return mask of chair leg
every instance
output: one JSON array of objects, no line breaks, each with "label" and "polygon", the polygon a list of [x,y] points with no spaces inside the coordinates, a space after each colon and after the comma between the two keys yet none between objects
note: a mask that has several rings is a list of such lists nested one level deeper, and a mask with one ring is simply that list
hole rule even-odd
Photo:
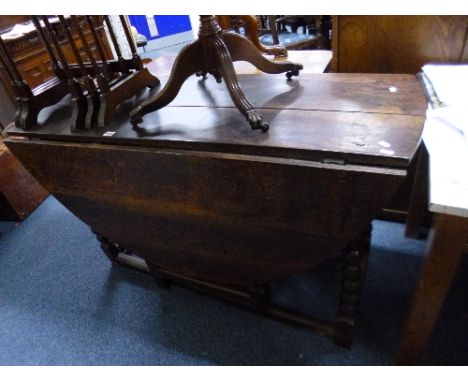
[{"label": "chair leg", "polygon": [[228,49],[233,61],[245,61],[250,63],[263,72],[271,74],[277,74],[286,72],[288,79],[295,75],[299,75],[299,70],[303,69],[303,65],[289,62],[289,61],[276,62],[268,59],[262,55],[250,41],[239,35],[227,32],[224,32],[223,37],[224,41]]},{"label": "chair leg", "polygon": [[170,103],[177,95],[185,80],[191,75],[203,70],[205,61],[201,44],[199,40],[188,45],[182,49],[173,65],[172,71],[167,83],[161,91],[143,102],[137,107],[130,112],[132,126],[142,122],[144,115],[164,107]]},{"label": "chair leg", "polygon": [[287,57],[288,53],[286,48],[281,45],[268,46],[264,46],[260,41],[258,37],[258,25],[257,21],[255,17],[250,15],[240,16],[240,17],[244,23],[247,37],[252,44],[259,50],[267,54],[272,55],[276,57]]},{"label": "chair leg", "polygon": [[86,116],[88,115],[88,104],[85,96],[81,93],[74,95],[71,99],[70,103],[72,108],[71,125],[70,124],[71,131],[76,131],[83,128],[85,125]]}]

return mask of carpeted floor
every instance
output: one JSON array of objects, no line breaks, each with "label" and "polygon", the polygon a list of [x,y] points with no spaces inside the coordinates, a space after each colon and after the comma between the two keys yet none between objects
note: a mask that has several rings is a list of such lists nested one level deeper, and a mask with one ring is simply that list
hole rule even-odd
[{"label": "carpeted floor", "polygon": [[[402,224],[377,221],[373,223],[372,249],[361,309],[352,350],[342,349],[308,331],[270,320],[227,304],[176,286],[168,290],[159,290],[151,277],[124,268],[111,266],[88,227],[50,196],[26,221],[20,224],[0,222],[0,314],[0,365],[391,365],[397,347],[399,334],[421,263],[426,241],[404,239]],[[468,316],[467,281],[468,261],[465,257],[424,361],[428,365],[468,365]],[[309,273],[273,285],[275,299],[305,312],[315,312],[323,317],[332,317],[335,312],[340,274],[340,262],[329,262]]]}]

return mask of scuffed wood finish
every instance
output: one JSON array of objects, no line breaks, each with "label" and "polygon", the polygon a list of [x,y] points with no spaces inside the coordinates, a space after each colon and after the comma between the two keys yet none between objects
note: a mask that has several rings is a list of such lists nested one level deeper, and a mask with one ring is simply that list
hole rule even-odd
[{"label": "scuffed wood finish", "polygon": [[[302,74],[300,77],[289,82],[281,78],[274,79],[272,75],[247,75],[239,76],[244,91],[253,97],[260,108],[310,111],[315,110],[352,112],[366,112],[388,114],[395,114],[424,116],[427,107],[423,93],[414,76],[410,75],[375,74],[316,73]],[[207,82],[205,91],[198,81],[187,81],[187,91],[181,93],[174,101],[173,106],[198,106],[233,107],[232,103],[221,86]],[[394,94],[388,90],[392,87],[398,89]],[[193,97],[194,93],[200,96]]]},{"label": "scuffed wood finish", "polygon": [[[337,253],[346,243],[359,235],[364,225],[374,218],[385,201],[400,184],[406,172],[400,170],[376,169],[354,166],[329,165],[305,161],[254,156],[166,150],[133,149],[107,145],[19,142],[9,142],[13,151],[59,200],[100,234],[115,241],[120,245],[167,269],[171,269],[187,276],[231,284],[250,284],[285,277],[307,269]],[[375,189],[386,190],[376,194]]]},{"label": "scuffed wood finish", "polygon": [[[9,134],[45,139],[57,139],[68,141],[116,143],[151,147],[185,149],[247,154],[253,154],[320,161],[328,159],[339,159],[351,164],[374,165],[407,168],[419,141],[426,108],[424,96],[416,79],[411,75],[304,74],[300,79],[291,81],[266,75],[239,75],[240,82],[245,91],[255,102],[265,117],[272,121],[272,127],[268,134],[258,134],[244,127],[244,117],[237,115],[224,85],[209,80],[201,83],[194,75],[186,81],[180,93],[169,107],[147,115],[143,129],[133,130],[127,121],[132,105],[123,105],[116,111],[116,117],[106,129],[98,129],[86,132],[69,133],[65,110],[54,111],[39,128],[28,132],[21,132],[13,128],[9,128]],[[383,141],[390,144],[385,154],[381,153]],[[102,136],[107,130],[117,132],[111,137]],[[399,89],[395,94],[388,91],[391,85]]]},{"label": "scuffed wood finish", "polygon": [[466,36],[468,25],[468,16],[333,16],[333,50],[332,71],[337,72],[376,73],[418,73],[424,64],[437,62],[452,63],[468,62]]}]

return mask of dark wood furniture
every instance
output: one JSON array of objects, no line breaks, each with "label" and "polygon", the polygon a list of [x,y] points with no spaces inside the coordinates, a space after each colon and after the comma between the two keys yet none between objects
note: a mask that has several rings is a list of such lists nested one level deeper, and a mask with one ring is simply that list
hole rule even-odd
[{"label": "dark wood furniture", "polygon": [[[278,57],[288,57],[288,50],[315,49],[330,49],[329,37],[330,21],[326,16],[258,16],[246,15],[236,16],[220,15],[216,17],[222,30],[233,30],[239,33],[243,33],[261,52]],[[302,27],[302,33],[298,33],[298,26]],[[291,31],[287,30],[289,27]]]},{"label": "dark wood furniture", "polygon": [[267,46],[262,44],[259,39],[259,22],[256,16],[250,15],[231,16],[227,15],[217,15],[216,17],[220,26],[224,30],[233,30],[239,33],[241,25],[244,29],[245,35],[254,46],[263,53],[273,55],[276,57],[287,57],[288,53],[286,48],[279,44]]},{"label": "dark wood furniture", "polygon": [[116,108],[124,101],[133,97],[145,87],[154,88],[160,84],[159,80],[148,72],[137,53],[135,44],[124,16],[119,16],[121,26],[131,53],[131,58],[124,58],[113,26],[108,16],[103,16],[116,56],[116,60],[107,60],[103,51],[103,47],[98,36],[96,27],[91,16],[85,16],[86,21],[89,26],[99,52],[96,59],[83,33],[79,27],[79,20],[77,16],[70,16],[71,20],[78,29],[78,33],[86,51],[86,59],[83,59],[73,38],[71,30],[64,16],[58,15],[59,27],[63,32],[73,52],[74,60],[68,60],[61,46],[58,33],[45,16],[41,17],[45,28],[41,28],[38,16],[32,16],[36,28],[53,62],[54,70],[60,80],[66,81],[71,97],[72,114],[71,123],[71,129],[103,127],[109,123],[113,117]]},{"label": "dark wood furniture", "polygon": [[[42,43],[40,38],[34,29],[31,32],[17,38],[5,40],[5,44],[10,53],[21,75],[32,90],[47,81],[55,77],[51,59]],[[92,16],[96,26],[96,30],[104,50],[105,57],[109,59],[113,57],[104,29],[103,20],[103,16]],[[0,16],[1,21],[0,25],[5,33],[17,23],[31,23],[30,16]],[[96,53],[97,47],[89,27],[86,22],[80,20],[81,29],[92,51]],[[14,89],[11,85],[6,74],[2,67],[0,71],[0,79],[13,103],[16,97],[16,93]],[[84,59],[86,56],[86,50],[74,24],[70,23],[72,30],[73,38],[79,51]],[[73,53],[69,45],[65,41],[66,37],[63,31],[57,29],[62,46],[66,56],[69,60],[73,60]]]},{"label": "dark wood furniture", "polygon": [[[99,35],[100,29],[93,16],[59,16],[31,16],[30,28],[36,33],[42,43],[51,64],[54,76],[40,85],[33,88],[24,78],[3,39],[0,38],[0,60],[16,95],[15,101],[16,105],[15,126],[25,130],[30,129],[37,125],[39,113],[45,108],[56,104],[69,94],[72,111],[70,122],[71,129],[103,127],[109,123],[117,107],[124,101],[134,96],[146,87],[153,88],[159,85],[159,80],[148,72],[137,53],[135,44],[125,17],[119,16],[121,26],[131,53],[130,59],[124,57],[109,16],[103,16],[104,22],[110,37],[111,44],[116,53],[116,59],[107,59],[104,45]],[[80,50],[72,31],[77,33],[84,50],[84,54]],[[88,26],[93,44],[89,41],[83,30],[84,26]],[[71,49],[71,58],[68,54],[64,47]],[[95,46],[96,53],[91,47]]]},{"label": "dark wood furniture", "polygon": [[[294,16],[290,15],[278,16],[264,16],[266,28],[261,30],[260,42],[266,46],[270,46],[279,45],[283,46],[288,50],[315,49],[330,48],[324,45],[324,39],[321,33],[321,16]],[[299,27],[302,27],[302,33],[299,32]]]},{"label": "dark wood furniture", "polygon": [[7,74],[10,83],[16,93],[15,104],[16,108],[15,115],[15,125],[23,129],[28,129],[37,124],[40,111],[45,108],[55,104],[65,97],[67,90],[66,82],[56,77],[32,89],[26,82],[19,71],[13,59],[2,38],[0,38],[0,61],[4,70]]},{"label": "dark wood furniture", "polygon": [[[114,263],[127,264],[153,274],[159,284],[165,287],[172,280],[279,319],[308,327],[344,346],[350,346],[369,247],[370,223],[402,182],[419,143],[424,117],[425,101],[416,79],[407,75],[306,74],[295,81],[264,74],[238,75],[240,83],[272,125],[269,132],[260,134],[247,128],[224,86],[191,76],[170,106],[147,115],[148,127],[131,128],[127,112],[134,106],[120,107],[116,119],[105,129],[69,132],[65,115],[55,114],[38,130],[24,131],[9,127],[7,145],[32,173],[69,209],[93,229],[107,255]],[[303,316],[271,303],[268,293],[268,283],[309,269],[325,260],[343,256],[343,282],[336,320],[331,322]],[[389,91],[391,85],[399,88],[396,94]]]},{"label": "dark wood furniture", "polygon": [[[333,16],[332,20],[333,30],[332,36],[333,42],[332,46],[333,52],[331,71],[346,73],[394,73],[417,74],[425,64],[438,62],[443,63],[459,63],[468,62],[468,16],[348,16]],[[413,187],[417,161],[414,161],[407,178],[399,191],[391,201],[385,207],[382,217],[388,219],[404,222],[406,219]],[[422,217],[426,225],[430,223],[430,215]]]},{"label": "dark wood furniture", "polygon": [[247,39],[237,34],[223,31],[219,25],[215,16],[203,15],[200,18],[200,24],[198,39],[184,47],[180,52],[174,64],[169,80],[161,91],[147,99],[130,112],[131,122],[137,129],[139,124],[143,122],[143,116],[148,113],[163,108],[173,101],[187,78],[195,74],[206,79],[208,74],[212,75],[218,83],[224,81],[234,105],[245,118],[253,130],[260,130],[265,133],[269,128],[269,124],[263,120],[263,117],[245,95],[238,81],[233,64],[236,61],[247,61],[263,72],[274,74],[285,73],[289,81],[294,76],[299,75],[302,65],[285,61],[277,62],[266,59],[254,45]]}]

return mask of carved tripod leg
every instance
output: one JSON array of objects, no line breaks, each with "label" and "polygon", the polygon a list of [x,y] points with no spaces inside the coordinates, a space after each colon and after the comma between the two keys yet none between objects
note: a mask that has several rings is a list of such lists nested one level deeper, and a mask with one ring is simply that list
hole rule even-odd
[{"label": "carved tripod leg", "polygon": [[254,107],[246,97],[239,85],[232,61],[227,47],[222,38],[216,38],[212,40],[214,51],[216,52],[218,60],[218,70],[225,82],[231,97],[233,100],[235,105],[246,118],[253,130],[258,130],[259,128],[262,132],[266,132],[269,128],[268,123],[262,121],[262,116]]},{"label": "carved tripod leg", "polygon": [[233,33],[225,32],[223,35],[223,39],[229,51],[233,62],[238,61],[245,61],[250,63],[263,72],[273,74],[286,73],[287,78],[289,79],[293,76],[299,75],[299,70],[303,69],[303,65],[289,62],[289,61],[276,62],[268,59],[262,55],[252,43],[244,37]]},{"label": "carved tripod leg", "polygon": [[370,246],[371,227],[370,224],[359,240],[350,244],[344,252],[344,261],[342,285],[341,292],[337,326],[337,332],[334,339],[336,344],[350,349],[352,342],[352,336],[356,318],[358,313],[361,291],[367,266],[367,262]]},{"label": "carved tripod leg", "polygon": [[130,113],[131,121],[132,125],[136,125],[141,122],[144,115],[156,110],[160,109],[169,104],[177,95],[185,80],[190,76],[205,69],[203,65],[205,61],[203,55],[203,50],[200,42],[198,40],[183,48],[175,61],[168,81],[162,90],[150,98],[144,101]]}]

